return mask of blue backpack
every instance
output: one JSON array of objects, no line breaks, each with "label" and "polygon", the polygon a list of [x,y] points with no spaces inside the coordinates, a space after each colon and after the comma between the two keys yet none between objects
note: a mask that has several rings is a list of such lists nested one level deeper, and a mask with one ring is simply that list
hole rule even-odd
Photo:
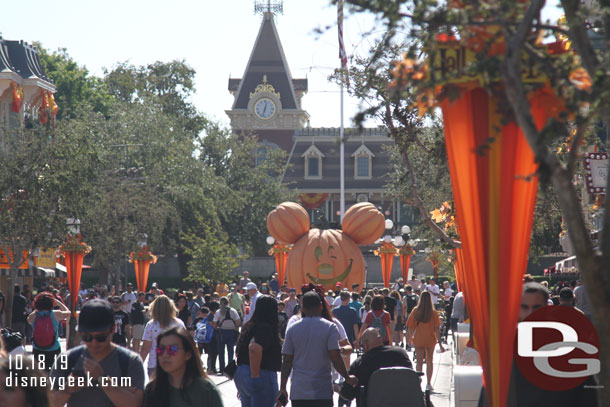
[{"label": "blue backpack", "polygon": [[207,318],[198,322],[197,322],[194,335],[194,341],[197,343],[209,343],[213,340],[214,334],[214,329],[212,325],[208,323]]},{"label": "blue backpack", "polygon": [[385,342],[386,336],[386,326],[384,325],[382,317],[383,317],[383,312],[380,317],[376,316],[373,312],[373,318],[372,327],[377,329],[379,332],[381,337]]}]

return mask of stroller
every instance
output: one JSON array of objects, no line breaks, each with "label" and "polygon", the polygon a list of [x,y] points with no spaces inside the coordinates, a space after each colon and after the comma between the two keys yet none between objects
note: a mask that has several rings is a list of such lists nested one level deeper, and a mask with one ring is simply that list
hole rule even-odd
[{"label": "stroller", "polygon": [[361,387],[359,397],[359,401],[358,405],[362,407],[427,407],[426,400],[427,399],[421,389],[421,377],[425,374],[405,367],[391,367],[376,370],[370,377],[366,392]]}]

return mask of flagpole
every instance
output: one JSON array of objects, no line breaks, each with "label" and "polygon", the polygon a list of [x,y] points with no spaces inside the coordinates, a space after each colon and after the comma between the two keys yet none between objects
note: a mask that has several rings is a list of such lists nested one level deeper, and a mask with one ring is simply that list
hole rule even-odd
[{"label": "flagpole", "polygon": [[341,221],[345,212],[345,185],[344,162],[344,93],[343,74],[342,76],[340,88],[340,203]]},{"label": "flagpole", "polygon": [[340,220],[342,220],[345,212],[345,184],[344,161],[344,84],[346,72],[347,60],[343,39],[343,0],[338,0],[338,25],[339,47],[339,55],[341,62],[341,68],[342,68],[340,84],[340,165]]}]

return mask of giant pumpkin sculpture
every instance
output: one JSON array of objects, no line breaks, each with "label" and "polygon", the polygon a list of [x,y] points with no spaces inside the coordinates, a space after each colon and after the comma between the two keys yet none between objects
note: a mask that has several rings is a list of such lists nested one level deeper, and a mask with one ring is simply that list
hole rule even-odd
[{"label": "giant pumpkin sculpture", "polygon": [[[332,229],[326,230],[310,228],[308,214],[300,205],[290,202],[281,204],[267,216],[267,225],[269,232],[278,242],[294,245],[288,256],[286,272],[289,287],[298,287],[311,283],[322,285],[327,289],[334,289],[338,281],[348,288],[357,283],[364,287],[365,277],[365,262],[358,244],[370,244],[376,241],[384,232],[385,218],[371,203],[360,203],[353,206],[344,214],[341,230]],[[303,213],[308,221],[304,222]]]}]

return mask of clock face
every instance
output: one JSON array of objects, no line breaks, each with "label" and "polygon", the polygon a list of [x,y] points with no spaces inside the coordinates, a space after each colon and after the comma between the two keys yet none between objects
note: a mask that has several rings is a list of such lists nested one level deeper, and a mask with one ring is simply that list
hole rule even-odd
[{"label": "clock face", "polygon": [[276,110],[275,103],[271,99],[267,98],[260,98],[256,103],[254,109],[256,115],[260,118],[264,120],[271,118],[274,114]]}]

